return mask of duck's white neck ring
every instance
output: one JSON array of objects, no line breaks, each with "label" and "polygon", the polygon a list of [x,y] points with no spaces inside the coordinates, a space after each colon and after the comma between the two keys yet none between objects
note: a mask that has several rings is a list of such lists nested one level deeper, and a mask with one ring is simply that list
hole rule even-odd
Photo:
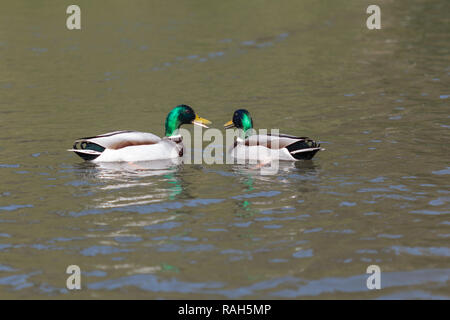
[{"label": "duck's white neck ring", "polygon": [[183,137],[179,134],[176,135],[168,136],[167,138],[171,140],[177,140]]}]

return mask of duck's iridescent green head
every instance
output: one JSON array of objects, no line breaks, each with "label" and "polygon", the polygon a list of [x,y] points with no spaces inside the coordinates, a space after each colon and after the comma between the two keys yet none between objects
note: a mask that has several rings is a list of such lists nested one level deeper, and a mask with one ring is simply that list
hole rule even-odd
[{"label": "duck's iridescent green head", "polygon": [[245,109],[239,109],[234,112],[232,120],[224,124],[225,128],[227,129],[235,127],[239,129],[241,129],[245,132],[253,128],[253,122],[249,112]]},{"label": "duck's iridescent green head", "polygon": [[199,117],[190,106],[182,104],[178,106],[171,110],[167,116],[165,124],[165,135],[170,136],[175,135],[178,130],[182,124],[193,124],[208,128],[206,125],[211,123],[209,120]]}]

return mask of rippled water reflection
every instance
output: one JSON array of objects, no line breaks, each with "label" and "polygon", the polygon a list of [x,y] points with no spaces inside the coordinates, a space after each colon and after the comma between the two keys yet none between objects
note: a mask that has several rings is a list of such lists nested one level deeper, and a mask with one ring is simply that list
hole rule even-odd
[{"label": "rippled water reflection", "polygon": [[[0,17],[10,28],[0,28],[0,120],[0,177],[0,298],[88,297],[93,298],[432,298],[449,298],[449,225],[449,88],[448,33],[445,27],[447,1],[410,1],[409,6],[382,0],[383,30],[365,30],[365,9],[356,1],[334,2],[291,1],[259,7],[252,2],[219,4],[203,3],[199,6],[169,2],[157,9],[139,0],[133,8],[112,0],[114,11],[102,12],[98,3],[79,3],[89,17],[81,33],[65,31],[58,19],[46,17],[66,11],[61,7],[34,7],[25,0],[7,4]],[[317,137],[326,149],[309,162],[281,163],[278,175],[263,175],[251,165],[190,165],[168,162],[121,164],[88,164],[65,151],[77,137],[119,129],[134,129],[161,134],[166,111],[180,102],[188,103],[220,128],[238,106],[251,110],[257,128],[280,128],[280,132]],[[83,291],[71,292],[65,289],[66,269],[71,263],[81,266]],[[382,269],[382,291],[366,290],[366,268],[375,263]]]}]

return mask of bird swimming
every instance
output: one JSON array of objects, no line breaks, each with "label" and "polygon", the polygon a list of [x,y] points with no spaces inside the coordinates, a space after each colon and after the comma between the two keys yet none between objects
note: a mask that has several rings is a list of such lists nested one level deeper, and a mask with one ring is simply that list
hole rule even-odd
[{"label": "bird swimming", "polygon": [[307,137],[300,137],[283,134],[274,135],[272,134],[254,134],[253,121],[249,112],[245,109],[239,109],[235,111],[231,120],[224,124],[225,130],[234,127],[242,130],[241,137],[237,137],[236,141],[231,149],[231,155],[238,159],[271,161],[272,160],[288,160],[292,161],[303,160],[311,160],[317,152],[324,149],[315,141]]},{"label": "bird swimming", "polygon": [[165,136],[161,138],[155,134],[136,131],[116,131],[94,136],[77,139],[74,143],[73,148],[68,150],[74,152],[79,156],[85,160],[95,162],[123,162],[146,161],[178,158],[183,156],[184,147],[182,141],[182,137],[177,133],[180,126],[184,124],[192,124],[208,128],[206,125],[211,123],[209,120],[199,117],[190,106],[182,104],[176,107],[169,112],[166,118],[165,125]]}]

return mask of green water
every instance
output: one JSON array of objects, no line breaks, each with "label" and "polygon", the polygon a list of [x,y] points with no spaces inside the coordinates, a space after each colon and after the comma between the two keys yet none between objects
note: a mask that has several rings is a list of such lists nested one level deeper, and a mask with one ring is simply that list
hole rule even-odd
[{"label": "green water", "polygon": [[[65,10],[71,1],[19,1],[3,3],[0,19],[0,298],[166,298],[302,299],[307,298],[449,298],[450,255],[449,134],[449,1],[380,1],[382,30],[367,30],[366,25],[368,1],[350,1],[76,1],[81,8],[81,30],[67,31]],[[250,110],[256,128],[278,128],[282,133],[314,137],[327,149],[310,161],[280,164],[280,173],[269,177],[246,165],[182,165],[159,168],[88,164],[66,151],[76,138],[125,129],[164,134],[164,119],[170,109],[181,103],[188,104],[220,129],[237,107]],[[82,270],[82,291],[66,290],[66,267],[75,263]],[[366,268],[373,263],[381,267],[382,290],[368,290]]]}]

